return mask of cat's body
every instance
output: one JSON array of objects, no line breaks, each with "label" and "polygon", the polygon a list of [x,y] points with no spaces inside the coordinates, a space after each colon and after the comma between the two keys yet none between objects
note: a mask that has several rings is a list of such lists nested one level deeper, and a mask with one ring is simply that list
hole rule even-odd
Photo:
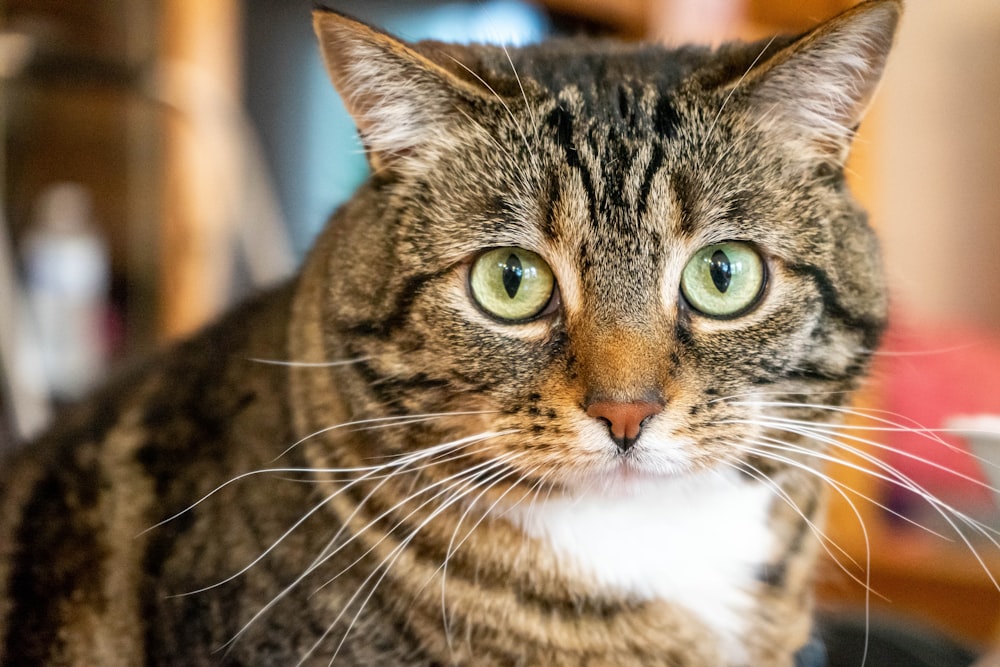
[{"label": "cat's body", "polygon": [[819,443],[802,439],[790,420],[831,421],[861,379],[884,322],[885,304],[874,238],[843,184],[842,167],[850,135],[878,80],[899,11],[895,3],[875,1],[797,40],[705,51],[573,42],[513,51],[433,45],[409,47],[334,14],[316,15],[331,72],[371,152],[375,175],[332,220],[298,278],[94,398],[0,471],[0,663],[113,664],[342,664],[789,665],[809,639],[812,573],[823,501]]}]

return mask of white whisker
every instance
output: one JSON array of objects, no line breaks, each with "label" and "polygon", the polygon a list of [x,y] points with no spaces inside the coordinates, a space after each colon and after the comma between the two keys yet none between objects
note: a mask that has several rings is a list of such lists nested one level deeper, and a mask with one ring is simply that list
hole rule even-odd
[{"label": "white whisker", "polygon": [[873,593],[884,599],[882,595],[872,589],[870,580],[871,572],[871,548],[868,530],[861,513],[846,492],[851,489],[832,477],[798,461],[786,457],[776,456],[769,452],[755,451],[758,455],[804,471],[817,477],[831,488],[845,501],[855,517],[862,532],[865,554],[864,581],[849,570],[824,547],[827,552],[842,571],[852,580],[862,586],[865,592],[864,615],[865,634],[861,665],[865,666],[869,648],[870,608],[870,595]]},{"label": "white whisker", "polygon": [[[484,488],[477,497],[472,500],[457,521],[447,548],[442,564],[438,569],[441,573],[441,593],[442,615],[445,631],[446,641],[451,651],[450,620],[447,615],[446,596],[446,587],[448,563],[454,554],[470,537],[476,529],[496,507],[513,489],[517,488],[538,470],[537,466],[525,472],[516,480],[488,507],[484,510],[479,518],[458,542],[456,541],[459,531],[468,515],[487,492],[494,488],[496,484],[492,484]],[[523,497],[513,504],[519,504]]]},{"label": "white whisker", "polygon": [[717,125],[725,109],[735,92],[775,41],[776,37],[772,37],[765,45],[730,90],[724,99],[710,126],[705,138],[701,146],[701,151],[704,152],[705,147],[711,139]]},{"label": "white whisker", "polygon": [[[346,541],[316,560],[281,591],[262,607],[228,640],[224,646],[231,646],[252,625],[284,598],[319,567],[361,536],[364,532],[397,510],[403,505],[418,496],[446,483],[458,475],[469,474],[484,466],[494,464],[496,461],[487,461],[471,468],[421,488],[416,494],[409,496],[381,514],[370,522],[363,528],[355,533]],[[502,431],[500,432],[490,432],[460,439],[448,444],[453,447],[458,443],[467,444],[514,433],[515,431]],[[438,445],[422,451],[441,451],[442,446]],[[342,570],[340,574],[351,568],[353,564]]]},{"label": "white whisker", "polygon": [[521,123],[519,122],[504,98],[497,93],[481,76],[456,58],[448,55],[449,59],[467,72],[473,77],[497,99],[514,125],[520,135],[525,147],[527,154],[532,157],[533,166],[535,163],[535,157],[529,141]]},{"label": "white whisker", "polygon": [[[778,423],[770,424],[765,420],[759,420],[755,424],[789,432],[799,436],[809,438],[826,445],[841,449],[861,458],[875,468],[874,470],[852,462],[804,447],[794,446],[781,441],[775,441],[788,451],[851,468],[885,482],[914,493],[928,504],[948,525],[977,561],[995,587],[1000,590],[997,581],[976,547],[960,527],[959,523],[972,529],[988,540],[991,544],[1000,549],[1000,542],[990,533],[998,533],[995,529],[985,525],[938,498],[908,476],[876,457],[858,448],[846,445],[837,438],[804,427],[792,428]],[[904,516],[896,514],[922,529],[947,540],[952,540]],[[800,462],[794,462],[800,467],[809,468]],[[787,463],[792,464],[793,459],[788,459]]]},{"label": "white whisker", "polygon": [[[333,629],[365,588],[371,584],[371,588],[356,612],[331,658],[331,664],[343,646],[350,632],[373,595],[401,554],[422,528],[451,506],[464,498],[479,486],[472,480],[470,488],[452,493],[448,500],[437,507],[391,550],[379,565],[375,567],[361,583],[355,592],[343,606],[337,617],[329,624],[328,628],[307,652],[300,664],[311,654]],[[392,532],[423,507],[458,487],[470,486],[470,479],[458,479],[449,487],[438,492],[433,498],[426,500],[399,521],[376,542],[365,554],[369,553],[390,536]],[[487,462],[486,469],[497,468],[501,476],[514,474],[509,471],[504,471],[507,459],[516,458],[516,454],[508,457]],[[469,475],[470,471],[464,471],[459,475],[475,476],[482,472],[477,470],[474,475]],[[378,575],[374,582],[371,580]],[[460,476],[454,474],[452,478]]]},{"label": "white whisker", "polygon": [[303,362],[257,358],[247,358],[248,361],[262,364],[301,368],[328,368],[348,365],[365,362],[371,358],[367,356],[363,356],[352,359],[331,361],[323,362]]},{"label": "white whisker", "polygon": [[347,433],[366,429],[354,427],[369,427],[382,424],[403,426],[454,416],[466,416],[488,414],[492,414],[497,411],[457,411],[455,412],[446,412],[371,418],[352,421],[325,427],[299,439],[290,445],[272,460],[278,460],[311,438],[338,430],[349,429]]}]

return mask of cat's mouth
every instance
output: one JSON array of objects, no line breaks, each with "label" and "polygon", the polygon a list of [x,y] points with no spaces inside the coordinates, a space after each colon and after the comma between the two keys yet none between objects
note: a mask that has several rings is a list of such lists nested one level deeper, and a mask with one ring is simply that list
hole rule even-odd
[{"label": "cat's mouth", "polygon": [[677,460],[658,451],[651,445],[645,445],[641,441],[626,451],[612,448],[616,446],[609,441],[608,445],[613,451],[610,456],[592,464],[566,473],[565,486],[576,492],[591,493],[614,496],[630,496],[648,491],[651,487],[660,487],[664,485],[692,475],[695,471],[687,460]]}]

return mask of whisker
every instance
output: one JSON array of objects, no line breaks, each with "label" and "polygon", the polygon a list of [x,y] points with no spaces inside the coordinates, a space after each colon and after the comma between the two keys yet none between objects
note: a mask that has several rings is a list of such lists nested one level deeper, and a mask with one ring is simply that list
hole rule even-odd
[{"label": "whisker", "polygon": [[[343,521],[341,526],[325,547],[321,551],[310,567],[321,563],[337,552],[329,552],[338,541],[349,525],[384,483],[393,478],[399,476],[399,471],[395,471],[384,476],[378,484],[360,501],[356,505],[354,509]],[[409,473],[419,472],[431,467],[482,454],[493,447],[487,447],[447,457],[443,459],[430,461],[407,471]],[[415,499],[426,488],[422,488],[420,492],[409,491],[409,499]],[[365,532],[378,518],[361,529],[359,533]],[[467,470],[457,474],[464,474]],[[350,565],[345,571],[350,569]],[[346,546],[346,543],[340,546]]]},{"label": "whisker", "polygon": [[[446,641],[451,651],[450,620],[447,615],[446,596],[446,587],[448,563],[456,551],[470,538],[472,534],[510,492],[532,476],[538,469],[538,465],[525,472],[516,480],[482,513],[480,517],[456,544],[456,539],[464,521],[477,504],[488,491],[495,488],[496,484],[485,487],[476,498],[472,500],[457,522],[444,557],[442,564],[435,572],[441,571],[441,592],[442,614],[445,630]],[[524,500],[522,496],[515,505]]]},{"label": "whisker", "polygon": [[[735,461],[721,460],[722,463],[747,474],[770,488],[773,492],[799,515],[817,538],[822,547],[829,557],[843,569],[844,567],[840,561],[840,557],[836,556],[830,549],[834,549],[852,565],[861,570],[865,569],[845,549],[841,547],[821,528],[804,513],[789,493],[763,471],[746,461]],[[765,458],[772,458],[761,451],[747,450]]]},{"label": "whisker", "polygon": [[384,470],[394,467],[406,465],[411,459],[418,460],[485,439],[517,432],[511,430],[498,432],[489,432],[456,440],[402,455],[390,462],[374,466],[335,468],[299,467],[284,467],[260,469],[242,473],[219,485],[185,508],[147,528],[136,536],[141,536],[174,520],[193,509],[230,485],[253,476],[265,474],[350,474]]},{"label": "whisker", "polygon": [[739,79],[732,87],[725,98],[711,124],[705,139],[702,143],[701,148],[702,153],[711,139],[717,125],[725,109],[735,92],[775,41],[776,37],[772,37],[764,46]]},{"label": "whisker", "polygon": [[[889,446],[879,442],[853,434],[851,430],[872,430],[876,431],[891,430],[874,427],[855,429],[846,426],[842,432],[829,425],[767,417],[761,419],[756,423],[780,430],[816,439],[830,445],[845,448],[844,440],[854,442],[882,451],[894,453],[909,460],[920,463],[937,470],[948,473],[961,480],[995,493],[1000,493],[996,488],[980,479],[953,469],[941,463],[899,448]],[[871,454],[863,454],[862,450],[852,447],[850,451],[885,469],[890,468],[895,475],[898,471]],[[953,451],[959,451],[965,455],[965,451],[935,437],[931,438]],[[822,441],[816,436],[823,436]]]},{"label": "whisker", "polygon": [[[823,423],[822,426],[816,423],[776,416],[771,416],[767,418],[786,420],[810,427],[832,429],[840,431],[858,431],[900,433],[913,433],[942,446],[951,452],[972,458],[981,464],[991,467],[998,467],[997,463],[951,443],[941,437],[943,435],[964,435],[970,433],[968,429],[946,428],[929,428],[904,415],[886,410],[853,408],[804,403],[752,401],[754,402],[735,402],[731,404],[756,407],[799,408],[830,411],[843,415],[869,420],[885,426],[876,426],[853,423]],[[920,458],[910,452],[885,445],[876,441],[866,441],[871,446],[922,462],[981,486],[985,486],[981,480],[960,473],[941,464]],[[912,425],[896,422],[886,417],[910,421]],[[983,434],[995,434],[995,431],[983,430]],[[986,487],[993,491],[998,492],[991,487]]]},{"label": "whisker", "polygon": [[[979,552],[959,526],[956,520],[980,534],[999,550],[1000,544],[991,534],[998,531],[970,517],[956,508],[939,499],[909,477],[879,459],[856,448],[845,445],[834,438],[814,434],[789,431],[841,449],[862,458],[878,469],[872,470],[859,465],[806,448],[794,447],[795,452],[822,460],[830,461],[859,471],[914,493],[924,500],[949,526],[974,557],[995,587],[1000,591],[1000,586]],[[907,518],[903,517],[920,528],[949,541],[953,540]],[[787,443],[782,443],[783,447],[793,447]],[[796,461],[799,466],[804,465]]]},{"label": "whisker", "polygon": [[500,102],[509,118],[514,124],[523,141],[527,154],[532,157],[533,166],[537,166],[535,162],[535,156],[522,125],[518,120],[505,100],[477,73],[460,61],[449,54],[444,54],[457,65],[463,69],[478,81],[483,86]]},{"label": "whisker", "polygon": [[323,362],[303,362],[258,358],[247,358],[247,361],[263,364],[291,367],[308,368],[326,368],[342,366],[365,362],[371,358],[367,356],[363,356],[352,359],[331,361]]},{"label": "whisker", "polygon": [[[334,493],[329,495],[298,519],[264,550],[245,566],[233,574],[213,584],[184,593],[171,595],[171,598],[191,596],[205,592],[224,585],[238,578],[250,570],[272,552],[288,537],[318,511],[348,489],[364,481],[381,480],[376,486],[375,490],[381,487],[386,481],[404,472],[412,473],[444,462],[474,455],[474,451],[463,454],[425,463],[420,466],[406,470],[405,466],[418,460],[408,461],[403,467],[398,467],[388,474],[374,474],[378,471],[373,470],[347,483]],[[331,541],[335,542],[344,529],[343,525]],[[363,500],[355,511],[363,505]]]},{"label": "whisker", "polygon": [[314,437],[338,430],[347,429],[351,432],[365,429],[361,428],[355,429],[354,427],[376,424],[397,425],[402,426],[453,416],[464,416],[488,414],[492,414],[497,411],[458,411],[454,412],[429,413],[413,415],[403,415],[371,418],[346,422],[322,428],[302,438],[290,445],[272,460],[278,460],[303,443]]},{"label": "whisker", "polygon": [[[408,497],[379,516],[371,521],[364,527],[335,549],[317,559],[280,592],[254,614],[222,647],[231,646],[252,625],[284,598],[319,567],[354,541],[363,533],[390,514],[398,509],[401,505],[411,501],[417,496],[453,479],[457,475],[453,475],[442,480],[421,488],[417,494]],[[462,442],[479,441],[512,433],[517,431],[503,431],[464,438],[454,442]],[[485,465],[493,464],[495,461],[488,461],[457,474],[469,474]],[[359,562],[360,558],[330,580],[332,581]],[[426,449],[432,450],[439,449],[440,445]]]},{"label": "whisker", "polygon": [[316,589],[320,590],[351,569],[380,544],[395,530],[402,525],[417,512],[447,493],[459,485],[468,483],[468,478],[472,478],[494,468],[502,469],[510,460],[517,458],[518,454],[511,454],[506,456],[483,462],[464,470],[460,471],[419,489],[398,502],[375,518],[371,520],[346,542],[338,546],[337,550],[326,555],[323,560],[327,560],[368,530],[429,490],[443,485],[447,485],[429,498],[423,501],[395,524],[374,544],[363,554],[350,564]]},{"label": "whisker", "polygon": [[[327,630],[307,652],[303,659],[307,658],[329,634],[364,589],[371,584],[368,594],[362,601],[331,658],[331,664],[335,659],[361,614],[373,595],[401,554],[422,528],[452,505],[465,497],[478,487],[476,483],[472,481],[471,488],[453,493],[446,502],[440,505],[389,552],[379,565],[365,578],[351,597],[344,605],[337,617],[332,621]],[[470,479],[456,481],[450,488],[435,494],[434,498],[427,500],[406,516],[372,546],[366,554],[384,541],[404,521],[430,502],[458,486],[464,485],[470,486]],[[505,470],[506,458],[488,462],[493,467],[497,467],[501,476],[514,474]],[[377,575],[377,579],[372,584],[372,579]],[[507,458],[516,458],[516,454]]]},{"label": "whisker", "polygon": [[[798,454],[803,454],[822,461],[843,466],[880,480],[885,481],[910,491],[917,493],[916,489],[908,485],[902,480],[878,472],[847,460],[765,436],[761,436],[754,442],[760,446],[775,450]],[[842,483],[842,486],[856,496],[868,502],[889,514],[922,530],[947,541],[952,541],[949,537],[924,525],[889,507],[883,503],[859,490]],[[754,450],[751,452],[763,456],[764,452]],[[870,462],[876,465],[880,462],[876,459]],[[893,472],[890,466],[886,466]]]},{"label": "whisker", "polygon": [[[769,452],[757,451],[758,455],[802,470],[817,477],[831,488],[845,501],[857,520],[862,533],[865,552],[864,581],[848,570],[838,559],[831,557],[841,570],[852,580],[862,586],[865,592],[864,597],[864,605],[865,633],[861,663],[862,666],[866,664],[870,640],[870,624],[871,604],[870,597],[873,593],[883,599],[887,599],[871,587],[871,549],[869,533],[862,515],[855,504],[847,494],[846,490],[854,491],[831,476],[824,473],[793,459],[781,456],[775,456]],[[838,546],[838,550],[844,551]]]}]

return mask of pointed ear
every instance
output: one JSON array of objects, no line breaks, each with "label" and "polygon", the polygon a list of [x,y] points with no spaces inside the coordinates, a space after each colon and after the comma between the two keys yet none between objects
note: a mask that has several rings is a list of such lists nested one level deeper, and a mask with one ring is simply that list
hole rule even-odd
[{"label": "pointed ear", "polygon": [[902,9],[901,0],[868,0],[810,31],[770,58],[748,76],[752,103],[761,116],[769,119],[790,140],[803,142],[806,154],[843,164],[855,131],[872,99],[880,81]]},{"label": "pointed ear", "polygon": [[420,147],[451,142],[451,134],[447,131],[462,104],[478,95],[472,86],[433,62],[400,40],[333,11],[316,9],[313,14],[313,24],[329,76],[355,122],[367,151],[373,170],[419,151]]}]

